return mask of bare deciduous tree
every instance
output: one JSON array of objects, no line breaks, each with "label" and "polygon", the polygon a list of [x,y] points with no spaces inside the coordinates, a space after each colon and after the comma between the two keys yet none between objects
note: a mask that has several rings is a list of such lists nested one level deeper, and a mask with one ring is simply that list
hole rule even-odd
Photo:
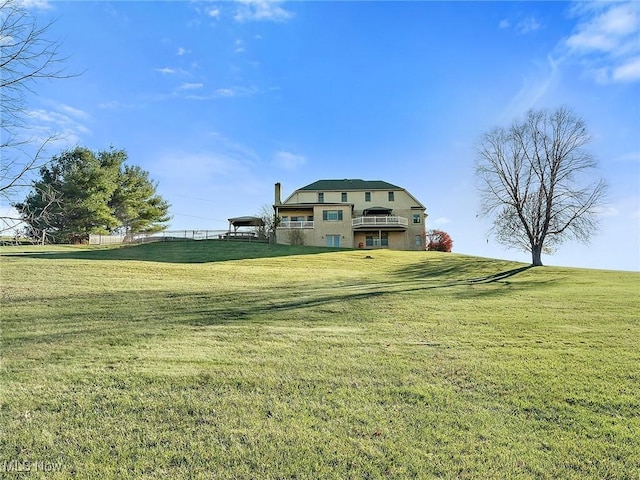
[{"label": "bare deciduous tree", "polygon": [[501,244],[531,252],[533,266],[542,266],[541,253],[551,253],[563,242],[572,239],[586,243],[598,227],[598,213],[603,203],[606,191],[605,180],[591,178],[592,171],[597,166],[593,157],[584,147],[592,140],[586,130],[585,122],[567,108],[559,108],[554,111],[529,111],[525,120],[514,122],[509,129],[497,128],[482,136],[479,147],[476,174],[480,180],[481,202],[481,215],[493,217],[493,233]]},{"label": "bare deciduous tree", "polygon": [[[0,93],[2,119],[0,126],[0,202],[10,204],[15,200],[16,195],[31,183],[31,172],[37,172],[45,163],[45,147],[58,137],[53,133],[43,138],[38,138],[29,133],[27,122],[29,113],[26,107],[26,94],[31,92],[39,80],[66,78],[71,75],[64,74],[61,64],[64,60],[59,54],[60,43],[46,38],[51,23],[39,27],[22,3],[15,0],[0,0]],[[0,214],[0,232],[14,227],[17,220],[6,214]]]},{"label": "bare deciduous tree", "polygon": [[280,219],[276,217],[273,207],[269,205],[263,205],[258,215],[257,215],[264,223],[256,228],[256,232],[259,238],[263,239],[267,239],[271,242],[275,242],[275,233],[280,221]]}]

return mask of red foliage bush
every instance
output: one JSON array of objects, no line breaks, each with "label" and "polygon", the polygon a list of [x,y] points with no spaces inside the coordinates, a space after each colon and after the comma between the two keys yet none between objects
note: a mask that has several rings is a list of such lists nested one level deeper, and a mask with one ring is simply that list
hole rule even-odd
[{"label": "red foliage bush", "polygon": [[426,232],[426,250],[431,251],[451,252],[453,245],[453,241],[449,235],[446,232],[438,230],[430,230]]}]

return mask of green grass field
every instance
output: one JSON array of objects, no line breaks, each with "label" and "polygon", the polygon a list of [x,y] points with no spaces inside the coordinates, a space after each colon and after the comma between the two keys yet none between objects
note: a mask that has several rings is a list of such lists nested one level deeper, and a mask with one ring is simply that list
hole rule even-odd
[{"label": "green grass field", "polygon": [[640,479],[640,273],[548,267],[532,268],[511,262],[432,252],[354,251],[206,241],[144,245],[124,248],[6,247],[0,250],[2,336],[0,474],[2,478],[62,478],[121,479],[125,478],[300,479],[439,478]]}]

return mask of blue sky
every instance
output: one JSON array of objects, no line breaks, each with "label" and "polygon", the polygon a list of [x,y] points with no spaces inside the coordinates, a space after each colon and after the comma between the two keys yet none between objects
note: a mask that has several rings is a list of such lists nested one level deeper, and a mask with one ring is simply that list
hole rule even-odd
[{"label": "blue sky", "polygon": [[130,163],[142,166],[159,185],[158,191],[171,203],[172,229],[226,229],[228,217],[254,214],[273,202],[273,184],[281,181],[284,197],[299,187],[323,178],[355,178],[383,180],[406,188],[427,207],[428,227],[443,229],[453,237],[455,252],[530,262],[530,254],[506,249],[488,237],[489,221],[477,218],[478,202],[473,166],[479,136],[496,126],[507,126],[529,109],[568,106],[585,120],[594,139],[590,146],[610,187],[609,201],[602,213],[602,228],[589,245],[565,244],[555,255],[542,257],[546,264],[640,271],[640,2],[601,3],[527,2],[267,2],[263,1],[217,2],[59,2],[28,0],[29,10],[42,23],[56,19],[48,35],[61,39],[67,70],[80,76],[39,84],[35,95],[27,99],[34,128],[66,135],[52,149],[52,154],[77,144],[97,150],[112,146],[127,150]]}]

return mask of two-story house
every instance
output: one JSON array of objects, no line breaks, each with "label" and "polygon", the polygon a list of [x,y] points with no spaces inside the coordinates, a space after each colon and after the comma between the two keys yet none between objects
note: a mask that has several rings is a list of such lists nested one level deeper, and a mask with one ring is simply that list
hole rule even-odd
[{"label": "two-story house", "polygon": [[281,198],[281,184],[275,183],[275,214],[279,221],[276,231],[276,243],[287,244],[297,243],[306,245],[357,248],[386,248],[400,250],[424,250],[424,239],[426,214],[425,207],[405,189],[383,181],[369,181],[357,179],[346,179],[342,180],[320,180],[296,190],[282,203]]}]

